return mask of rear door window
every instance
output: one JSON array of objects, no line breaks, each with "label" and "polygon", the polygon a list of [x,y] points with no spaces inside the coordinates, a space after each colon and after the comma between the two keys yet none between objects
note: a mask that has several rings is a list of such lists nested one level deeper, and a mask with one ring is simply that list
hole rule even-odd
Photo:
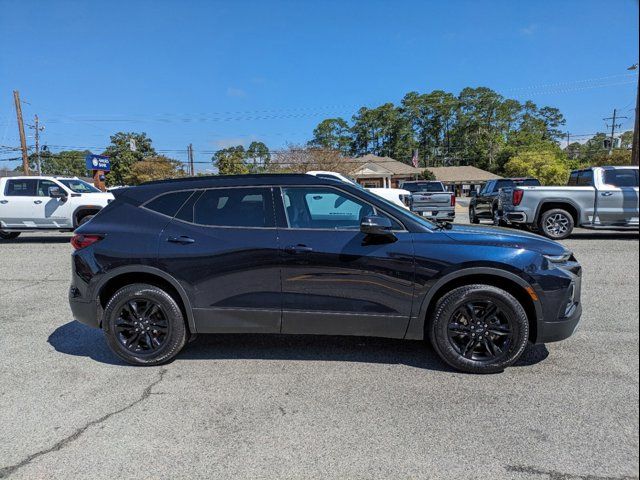
[{"label": "rear door window", "polygon": [[619,188],[624,187],[639,187],[638,176],[638,171],[633,169],[615,169],[611,170],[604,170],[603,183],[610,186]]},{"label": "rear door window", "polygon": [[5,196],[37,196],[37,179],[16,179],[14,180],[8,180],[7,185],[5,189]]},{"label": "rear door window", "polygon": [[271,188],[229,188],[227,189],[212,189],[204,191],[193,207],[193,223],[207,226],[267,228],[275,227],[275,220]]},{"label": "rear door window", "polygon": [[580,186],[592,186],[594,185],[593,178],[593,171],[591,170],[587,170],[579,172],[578,176],[577,185]]}]

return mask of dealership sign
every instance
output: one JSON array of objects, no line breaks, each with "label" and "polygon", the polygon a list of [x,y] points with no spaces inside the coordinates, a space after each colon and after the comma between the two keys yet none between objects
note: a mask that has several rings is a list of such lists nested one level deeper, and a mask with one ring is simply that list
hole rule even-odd
[{"label": "dealership sign", "polygon": [[86,168],[89,170],[101,170],[106,172],[110,172],[110,160],[108,156],[90,154],[85,157],[86,163]]}]

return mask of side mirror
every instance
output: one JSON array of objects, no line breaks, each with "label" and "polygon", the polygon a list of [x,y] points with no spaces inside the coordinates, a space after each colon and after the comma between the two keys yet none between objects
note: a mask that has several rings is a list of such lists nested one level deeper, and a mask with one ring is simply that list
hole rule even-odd
[{"label": "side mirror", "polygon": [[360,232],[371,235],[393,236],[392,230],[393,226],[391,220],[385,217],[377,216],[367,216],[362,219],[360,226]]},{"label": "side mirror", "polygon": [[61,189],[58,187],[49,187],[49,197],[53,198],[66,199],[67,196],[65,191]]}]

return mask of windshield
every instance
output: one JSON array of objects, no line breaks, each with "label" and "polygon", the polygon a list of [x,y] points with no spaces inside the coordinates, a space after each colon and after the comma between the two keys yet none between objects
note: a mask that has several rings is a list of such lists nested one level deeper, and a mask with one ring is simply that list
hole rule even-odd
[{"label": "windshield", "polygon": [[412,193],[421,192],[444,192],[442,184],[438,182],[422,182],[418,183],[404,183],[401,187]]},{"label": "windshield", "polygon": [[76,193],[100,193],[100,190],[96,188],[92,185],[84,181],[77,179],[69,179],[65,180],[58,180],[73,192]]}]

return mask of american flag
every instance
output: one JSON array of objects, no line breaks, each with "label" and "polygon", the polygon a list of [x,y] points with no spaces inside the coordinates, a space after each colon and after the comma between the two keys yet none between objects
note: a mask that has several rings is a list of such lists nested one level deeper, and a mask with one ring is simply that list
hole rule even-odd
[{"label": "american flag", "polygon": [[413,154],[412,161],[414,168],[418,168],[419,164],[418,151],[418,149],[415,149]]}]

